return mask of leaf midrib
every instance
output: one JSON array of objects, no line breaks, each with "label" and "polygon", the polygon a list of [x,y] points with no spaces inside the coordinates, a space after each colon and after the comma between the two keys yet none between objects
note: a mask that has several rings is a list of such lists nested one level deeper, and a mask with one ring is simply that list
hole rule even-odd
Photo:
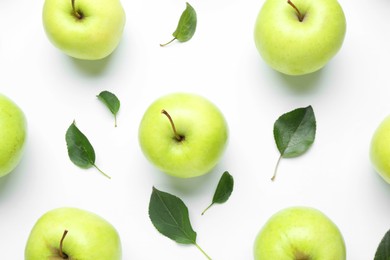
[{"label": "leaf midrib", "polygon": [[[194,244],[196,244],[196,241],[192,239],[191,238],[179,224],[174,217],[168,207],[163,199],[160,195],[159,193],[156,193],[158,197],[162,203],[164,207],[168,212],[171,217],[174,221],[179,229],[180,230],[184,233],[186,237],[187,235],[188,240],[192,242]],[[168,223],[166,223],[167,225],[172,226],[174,226]]]},{"label": "leaf midrib", "polygon": [[301,127],[302,123],[307,115],[307,111],[306,109],[304,115],[297,126],[294,130],[292,135],[290,137],[287,143],[287,144],[281,153],[282,157],[285,153],[285,152],[289,146],[291,142],[291,141],[296,134],[298,128],[299,129]]}]

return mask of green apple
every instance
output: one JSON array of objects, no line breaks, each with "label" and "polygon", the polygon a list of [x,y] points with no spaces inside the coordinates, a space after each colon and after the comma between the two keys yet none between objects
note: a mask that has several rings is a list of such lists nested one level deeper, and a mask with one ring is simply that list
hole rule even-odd
[{"label": "green apple", "polygon": [[4,95],[0,94],[0,177],[4,176],[11,172],[19,163],[23,155],[25,145],[27,136],[27,125],[25,116],[23,112],[14,102]]},{"label": "green apple", "polygon": [[376,171],[386,182],[390,184],[390,159],[389,161],[390,155],[390,114],[382,121],[375,131],[372,137],[370,145],[370,159],[373,166]]},{"label": "green apple", "polygon": [[25,249],[25,260],[60,260],[64,259],[103,260],[120,260],[122,252],[120,238],[117,231],[111,224],[101,217],[91,212],[76,208],[63,207],[51,210],[47,212],[39,218],[32,229],[27,241]]},{"label": "green apple", "polygon": [[111,54],[120,42],[125,24],[125,12],[119,0],[45,0],[43,10],[43,23],[46,34],[52,43],[59,49],[68,55],[75,58],[86,60],[96,60],[104,58]]},{"label": "green apple", "polygon": [[278,0],[266,0],[259,13],[255,25],[254,36],[256,46],[260,54],[267,64],[274,69],[285,74],[292,75],[302,75],[314,72],[320,69],[338,52],[342,45],[346,31],[346,21],[344,13],[337,0],[294,0],[290,1]]},{"label": "green apple", "polygon": [[205,98],[198,95],[187,93],[173,93],[162,97],[153,102],[146,111],[141,121],[139,128],[139,140],[142,151],[150,162],[163,172],[176,177],[187,178],[199,176],[206,174],[218,163],[227,145],[228,137],[228,128],[227,123],[222,113],[215,105]]},{"label": "green apple", "polygon": [[271,259],[284,260],[311,260],[315,259],[322,260],[346,260],[346,253],[345,242],[337,226],[325,215],[319,210],[309,207],[290,207],[282,210],[273,215],[265,224],[257,236],[254,245],[254,260],[267,260]]}]

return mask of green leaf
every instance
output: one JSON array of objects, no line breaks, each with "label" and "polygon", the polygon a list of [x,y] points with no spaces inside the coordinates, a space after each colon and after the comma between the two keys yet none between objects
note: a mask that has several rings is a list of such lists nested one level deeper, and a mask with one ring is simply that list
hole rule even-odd
[{"label": "green leaf", "polygon": [[195,10],[187,1],[186,6],[186,8],[181,15],[176,29],[172,34],[174,38],[170,41],[169,42],[164,44],[160,44],[160,46],[165,46],[176,40],[183,42],[189,41],[193,36],[196,30],[197,22],[197,15]]},{"label": "green leaf", "polygon": [[197,24],[197,16],[196,12],[192,6],[187,2],[185,11],[183,12],[181,16],[177,27],[173,35],[177,40],[181,42],[185,42],[191,39],[193,36],[195,32]]},{"label": "green leaf", "polygon": [[153,188],[149,204],[149,217],[152,223],[161,234],[181,244],[194,244],[208,259],[212,259],[197,245],[196,240],[197,234],[192,228],[190,221],[187,207],[181,199],[168,193],[160,191],[154,187]]},{"label": "green leaf", "polygon": [[92,167],[95,163],[95,153],[93,148],[86,136],[78,129],[74,121],[69,127],[66,133],[66,141],[68,150],[68,154],[71,161],[76,165],[82,168],[88,168]]},{"label": "green leaf", "polygon": [[94,149],[88,139],[77,127],[74,121],[69,127],[66,132],[65,138],[66,140],[68,155],[71,161],[76,165],[81,168],[88,169],[86,168],[94,167],[100,172],[107,177],[111,178],[103,172],[96,166],[95,162],[95,158],[96,158]]},{"label": "green leaf", "polygon": [[196,232],[192,228],[190,221],[187,207],[181,199],[175,196],[165,192],[160,191],[153,187],[153,191],[150,199],[149,208],[149,216],[153,224],[160,233],[177,242],[183,244],[196,244]]},{"label": "green leaf", "polygon": [[297,157],[307,151],[314,141],[315,137],[316,127],[316,122],[313,110],[311,106],[304,108],[299,108],[287,113],[283,115],[275,122],[274,127],[274,136],[277,147],[282,157],[287,158]]},{"label": "green leaf", "polygon": [[120,102],[116,95],[108,91],[102,91],[98,96],[97,94],[98,99],[102,101],[109,109],[114,116],[115,122],[115,127],[117,127],[117,114],[119,110],[120,106]]},{"label": "green leaf", "polygon": [[229,198],[233,190],[234,182],[232,175],[230,175],[228,171],[225,171],[221,177],[218,184],[212,200],[212,202],[202,213],[202,215],[213,205],[216,203],[221,204],[227,201]]},{"label": "green leaf", "polygon": [[274,180],[279,163],[282,158],[290,158],[297,157],[301,155],[307,151],[313,143],[315,138],[316,128],[316,122],[314,112],[311,106],[296,109],[284,114],[278,118],[274,124],[274,130],[273,128],[275,142],[280,153],[280,156],[278,160],[272,180]]},{"label": "green leaf", "polygon": [[376,251],[374,260],[389,260],[390,258],[390,230],[388,231],[387,231],[385,235],[382,239]]}]

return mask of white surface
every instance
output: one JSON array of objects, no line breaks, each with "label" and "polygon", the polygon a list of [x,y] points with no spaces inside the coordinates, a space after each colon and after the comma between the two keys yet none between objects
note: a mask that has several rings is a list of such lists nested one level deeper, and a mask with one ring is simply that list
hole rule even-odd
[{"label": "white surface", "polygon": [[[185,1],[122,1],[127,15],[127,23],[121,44],[111,58],[96,62],[77,61],[64,55],[52,46],[44,33],[41,18],[43,1],[3,0],[0,4],[1,35],[0,40],[0,91],[15,101],[24,111],[28,120],[29,136],[23,161],[14,172],[0,180],[0,259],[23,259],[24,246],[32,226],[41,215],[52,208],[67,206],[78,207],[95,212],[110,221],[119,231],[123,247],[123,259],[205,259],[195,247],[179,245],[158,233],[151,224],[147,212],[152,186],[179,196],[188,206],[193,227],[198,232],[198,242],[213,259],[222,260],[253,259],[252,248],[256,234],[267,219],[278,210],[293,205],[313,206],[328,215],[339,227],[345,239],[348,259],[359,260],[373,259],[378,243],[390,226],[390,187],[373,171],[368,158],[368,147],[373,132],[382,119],[390,112],[389,64],[390,56],[389,16],[390,2],[386,0],[362,1],[340,1],[347,18],[347,34],[341,51],[322,71],[308,76],[293,78],[274,72],[262,61],[255,48],[253,38],[254,21],[263,1],[201,0],[192,3],[198,14],[198,27],[193,39],[185,44],[175,43],[163,49],[158,44],[168,41],[185,6]],[[171,178],[155,170],[144,158],[138,145],[137,134],[139,122],[147,106],[158,97],[175,91],[195,92],[209,98],[224,112],[230,128],[230,142],[222,161],[211,174],[196,179],[182,180]],[[270,181],[278,155],[272,134],[273,122],[283,113],[309,104],[313,106],[317,120],[317,136],[313,147],[301,158],[282,160],[276,182]],[[73,120],[88,137],[96,151],[98,166],[113,177],[109,181],[94,169],[83,170],[72,164],[67,155],[64,135]],[[219,178],[225,169],[235,177],[235,189],[228,203],[214,206],[203,216],[199,215],[210,201]],[[118,118],[118,127],[114,129],[112,114],[94,97],[102,90],[112,91],[120,98],[122,106]]]}]

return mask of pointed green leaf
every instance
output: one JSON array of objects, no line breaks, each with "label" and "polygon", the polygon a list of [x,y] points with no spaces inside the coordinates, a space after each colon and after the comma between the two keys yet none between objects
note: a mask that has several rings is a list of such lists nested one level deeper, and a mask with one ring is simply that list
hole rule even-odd
[{"label": "pointed green leaf", "polygon": [[172,42],[172,41],[177,40],[181,42],[185,42],[190,40],[193,36],[196,30],[197,22],[197,15],[195,10],[187,1],[186,6],[186,8],[181,15],[176,29],[172,34],[174,38],[172,40],[165,44],[160,44],[161,46],[165,46]]},{"label": "pointed green leaf", "polygon": [[299,156],[306,152],[314,142],[316,131],[316,121],[314,112],[311,106],[296,109],[284,114],[278,118],[274,124],[273,132],[275,141],[280,154],[275,170],[274,174],[271,180],[275,179],[278,166],[280,162],[281,158],[291,158]]},{"label": "pointed green leaf", "polygon": [[68,152],[69,157],[72,162],[76,165],[82,168],[88,168],[92,167],[95,163],[95,153],[93,148],[91,144],[87,138],[77,127],[74,121],[69,127],[66,133],[66,141]]},{"label": "pointed green leaf", "polygon": [[289,158],[296,157],[302,154],[307,151],[314,141],[315,137],[316,129],[316,122],[314,112],[311,106],[304,108],[299,108],[282,115],[282,116],[278,118],[274,125],[274,136],[277,147],[280,153],[283,158]]},{"label": "pointed green leaf", "polygon": [[190,221],[187,207],[181,199],[168,193],[160,191],[154,187],[153,188],[149,204],[149,217],[152,223],[161,234],[181,244],[194,244],[198,249],[207,259],[212,260],[207,254],[196,242],[197,233],[192,228]]},{"label": "pointed green leaf", "polygon": [[120,102],[116,95],[108,91],[102,91],[98,96],[97,94],[98,99],[102,101],[109,109],[114,116],[115,122],[115,128],[117,125],[117,119],[116,121],[118,111],[119,111],[120,106]]},{"label": "pointed green leaf", "polygon": [[212,202],[202,213],[202,215],[214,204],[216,203],[221,204],[227,201],[229,198],[233,190],[234,182],[233,176],[228,173],[230,172],[226,171],[225,171],[221,177],[218,184],[212,200]]},{"label": "pointed green leaf", "polygon": [[213,199],[213,203],[221,203],[219,204],[226,202],[230,196],[233,190],[234,182],[232,175],[230,175],[228,171],[225,171],[221,177],[221,178],[217,186]]},{"label": "pointed green leaf", "polygon": [[77,127],[74,121],[69,127],[66,132],[65,136],[68,153],[69,158],[73,163],[81,168],[85,168],[86,169],[91,167],[95,167],[98,171],[108,178],[112,178],[98,168],[95,163],[95,153],[94,149],[88,139]]},{"label": "pointed green leaf", "polygon": [[184,244],[196,244],[196,232],[192,228],[190,221],[187,207],[181,199],[175,196],[165,192],[160,191],[153,187],[152,195],[151,196],[149,206],[149,215],[150,219],[155,227],[160,233],[169,238],[179,243]]},{"label": "pointed green leaf", "polygon": [[184,12],[183,12],[181,16],[177,27],[173,35],[178,41],[183,42],[190,40],[193,36],[195,32],[197,24],[197,17],[196,12],[192,6],[188,3],[186,3],[186,8]]},{"label": "pointed green leaf", "polygon": [[376,251],[374,260],[389,260],[390,258],[390,230],[388,231],[387,231],[385,235],[382,239]]}]

